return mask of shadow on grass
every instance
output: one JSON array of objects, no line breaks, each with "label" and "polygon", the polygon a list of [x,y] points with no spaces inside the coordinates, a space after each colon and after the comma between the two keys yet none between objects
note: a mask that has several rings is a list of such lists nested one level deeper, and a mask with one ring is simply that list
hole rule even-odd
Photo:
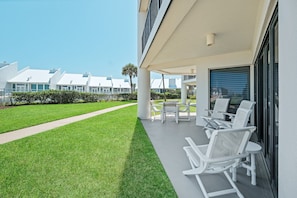
[{"label": "shadow on grass", "polygon": [[135,125],[134,133],[131,142],[129,153],[125,162],[125,166],[119,188],[119,192],[117,197],[163,197],[161,198],[168,197],[177,197],[173,187],[169,180],[161,163],[150,141],[140,120],[138,118]]}]

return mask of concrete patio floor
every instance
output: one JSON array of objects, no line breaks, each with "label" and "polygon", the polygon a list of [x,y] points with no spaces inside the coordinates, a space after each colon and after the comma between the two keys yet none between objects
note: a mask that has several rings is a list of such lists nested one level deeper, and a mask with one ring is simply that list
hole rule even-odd
[{"label": "concrete patio floor", "polygon": [[[191,121],[181,121],[177,124],[172,117],[162,124],[160,120],[157,119],[153,121],[149,120],[142,120],[143,125],[158,155],[169,178],[172,183],[179,198],[203,198],[202,192],[194,176],[184,176],[182,172],[183,171],[191,168],[187,157],[182,147],[188,145],[184,137],[190,137],[194,140],[196,144],[207,144],[209,140],[206,136],[203,128],[195,125],[195,117],[191,117]],[[266,198],[274,198],[270,187],[267,174],[264,166],[262,154],[258,154],[256,157],[257,169],[256,171],[257,175],[257,185],[255,186],[251,185],[251,178],[246,175],[246,169],[242,168],[238,169],[237,181],[236,184],[243,195],[247,198],[253,198],[257,197]],[[222,173],[218,175],[204,175],[202,178],[207,190],[219,190],[229,186],[228,182]],[[236,193],[231,195],[219,196],[228,198],[237,197]]]}]

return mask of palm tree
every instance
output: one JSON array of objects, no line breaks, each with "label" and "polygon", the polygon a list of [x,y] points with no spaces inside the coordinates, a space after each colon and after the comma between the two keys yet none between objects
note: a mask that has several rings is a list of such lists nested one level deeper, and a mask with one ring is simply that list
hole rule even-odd
[{"label": "palm tree", "polygon": [[130,63],[126,65],[122,68],[122,75],[127,76],[128,74],[130,81],[131,93],[133,93],[133,87],[132,78],[137,77],[137,67],[131,63]]}]

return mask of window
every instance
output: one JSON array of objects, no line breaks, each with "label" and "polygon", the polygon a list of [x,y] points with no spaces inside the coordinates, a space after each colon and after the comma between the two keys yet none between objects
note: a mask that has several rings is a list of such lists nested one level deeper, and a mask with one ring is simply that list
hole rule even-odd
[{"label": "window", "polygon": [[43,84],[38,84],[38,91],[43,91]]},{"label": "window", "polygon": [[26,85],[24,84],[16,84],[16,90],[14,91],[21,92],[25,92],[26,90]]},{"label": "window", "polygon": [[36,88],[37,88],[36,84],[31,84],[31,91],[35,91],[33,92],[37,91]]},{"label": "window", "polygon": [[84,87],[82,86],[77,86],[72,90],[75,90],[79,92],[84,92]]},{"label": "window", "polygon": [[236,111],[241,101],[245,99],[250,100],[250,66],[243,66],[245,67],[240,67],[220,69],[210,70],[210,104],[212,109],[215,102],[216,98],[230,98],[230,104],[228,110],[228,112],[232,113],[236,113]]}]

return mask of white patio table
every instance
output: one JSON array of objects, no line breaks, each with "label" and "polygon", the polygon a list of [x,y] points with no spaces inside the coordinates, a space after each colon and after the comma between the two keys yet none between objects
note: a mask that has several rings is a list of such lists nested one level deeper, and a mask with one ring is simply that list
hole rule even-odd
[{"label": "white patio table", "polygon": [[164,123],[166,119],[166,115],[169,114],[174,114],[176,123],[178,123],[179,115],[179,102],[177,101],[170,101],[166,102],[163,102],[162,105],[163,105],[161,115],[162,113],[161,117],[162,123]]}]

